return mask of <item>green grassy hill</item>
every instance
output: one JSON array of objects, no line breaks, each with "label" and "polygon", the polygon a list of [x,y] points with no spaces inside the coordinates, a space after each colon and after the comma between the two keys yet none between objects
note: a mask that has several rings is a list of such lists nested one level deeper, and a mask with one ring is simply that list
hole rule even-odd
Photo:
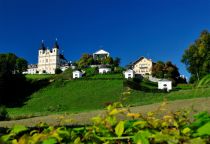
[{"label": "green grassy hill", "polygon": [[[118,101],[122,95],[123,89],[123,81],[122,77],[118,74],[112,74],[108,75],[98,75],[88,79],[68,80],[57,80],[46,87],[32,94],[29,99],[24,106],[17,108],[10,108],[8,109],[10,116],[14,116],[39,115],[46,115],[54,113],[65,113],[63,112],[75,113],[85,111],[89,111],[98,109],[102,109],[108,104],[112,102]],[[166,99],[169,100],[186,99],[202,97],[210,97],[210,87],[203,88],[199,88],[182,90],[173,91],[169,93],[150,92],[146,92],[135,90],[131,90],[130,95],[126,96],[126,100],[125,103],[132,106],[143,105],[161,102]],[[154,89],[156,86],[156,84],[148,82],[144,82],[139,85],[146,87]],[[38,79],[42,76],[38,76],[37,79]],[[35,75],[32,77],[35,79]]]},{"label": "green grassy hill", "polygon": [[26,102],[24,106],[20,108],[15,108],[9,109],[10,115],[20,115],[33,114],[31,115],[38,114],[43,114],[56,113],[62,111],[71,112],[75,112],[88,111],[96,109],[104,108],[107,103],[113,102],[118,100],[123,90],[122,80],[74,80],[72,81],[58,81],[45,88],[40,90],[32,95],[30,99]]}]

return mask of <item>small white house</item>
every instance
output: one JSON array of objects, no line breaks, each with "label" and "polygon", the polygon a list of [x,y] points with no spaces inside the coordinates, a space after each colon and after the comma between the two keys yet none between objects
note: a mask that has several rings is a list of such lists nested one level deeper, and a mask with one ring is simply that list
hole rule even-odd
[{"label": "small white house", "polygon": [[133,78],[135,75],[134,71],[130,69],[129,69],[125,71],[124,74],[124,75],[126,79],[131,78]]},{"label": "small white house", "polygon": [[99,68],[99,73],[102,74],[106,73],[111,72],[111,68]]},{"label": "small white house", "polygon": [[82,76],[82,72],[78,70],[74,70],[76,71],[73,71],[73,79],[77,78],[81,78]]},{"label": "small white house", "polygon": [[158,89],[167,89],[167,91],[173,90],[172,89],[172,81],[168,80],[159,80],[158,83]]}]

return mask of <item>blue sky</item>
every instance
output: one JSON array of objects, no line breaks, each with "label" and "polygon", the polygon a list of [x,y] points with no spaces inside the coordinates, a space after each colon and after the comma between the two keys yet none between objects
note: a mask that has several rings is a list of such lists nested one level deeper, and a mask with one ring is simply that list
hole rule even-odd
[{"label": "blue sky", "polygon": [[84,53],[92,53],[101,48],[110,52],[112,57],[120,57],[122,66],[138,59],[142,55],[150,58],[154,61],[162,60],[163,61],[171,61],[179,67],[180,73],[189,77],[184,65],[180,61],[184,51],[199,35],[202,30],[206,29],[210,29],[210,0],[0,0],[0,53],[12,52],[17,54],[18,56],[23,57],[30,63],[37,63],[37,52],[42,39],[50,49],[57,37],[58,41],[68,60],[76,61]]}]

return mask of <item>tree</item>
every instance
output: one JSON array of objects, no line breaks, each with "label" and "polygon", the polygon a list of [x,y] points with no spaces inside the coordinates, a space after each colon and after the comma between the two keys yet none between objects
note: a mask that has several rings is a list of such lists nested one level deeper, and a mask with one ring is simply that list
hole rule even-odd
[{"label": "tree", "polygon": [[82,56],[77,63],[79,68],[85,68],[92,64],[94,64],[94,60],[92,56],[93,55],[87,54],[86,53],[82,55]]},{"label": "tree", "polygon": [[62,71],[60,68],[56,68],[55,70],[55,74],[59,74],[63,72]]},{"label": "tree", "polygon": [[175,67],[177,66],[171,63],[173,62],[169,61],[165,63],[161,61],[158,61],[152,68],[152,75],[158,78],[164,78],[171,79],[171,80],[175,82],[173,83],[178,83],[179,81],[179,79],[180,75],[177,67]]},{"label": "tree", "polygon": [[17,58],[16,61],[16,68],[15,68],[18,73],[22,73],[22,72],[27,70],[28,64],[26,60],[22,58]]},{"label": "tree", "polygon": [[18,58],[15,54],[9,53],[7,54],[0,54],[0,105],[3,104],[9,104],[11,105],[21,100],[21,98],[23,95],[23,93],[22,92],[27,90],[25,86],[27,85],[25,77],[22,75],[22,71],[25,70],[27,63],[27,61],[22,58]]},{"label": "tree", "polygon": [[201,78],[210,73],[210,33],[206,30],[202,32],[201,31],[200,37],[191,45],[190,45],[188,49],[186,49],[182,57],[181,62],[183,62],[186,66],[189,73],[191,73],[191,76],[190,81],[192,82],[200,80]]},{"label": "tree", "polygon": [[120,59],[121,58],[117,57],[113,60],[113,64],[116,68],[117,67],[120,65]]},{"label": "tree", "polygon": [[101,60],[102,65],[103,64],[107,64],[112,65],[113,63],[113,58],[111,57],[107,57]]}]

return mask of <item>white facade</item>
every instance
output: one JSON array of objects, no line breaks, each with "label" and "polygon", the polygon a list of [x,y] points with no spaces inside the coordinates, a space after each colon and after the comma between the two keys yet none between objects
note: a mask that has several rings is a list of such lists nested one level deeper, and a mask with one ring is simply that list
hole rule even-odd
[{"label": "white facade", "polygon": [[152,69],[153,63],[151,59],[148,59],[144,57],[140,57],[137,61],[133,63],[133,69],[136,74],[140,74],[143,75],[143,76],[148,74],[149,75],[153,74],[152,73]]},{"label": "white facade", "polygon": [[130,69],[126,71],[125,70],[124,75],[126,79],[130,78],[134,78],[135,76],[135,72],[132,70]]},{"label": "white facade", "polygon": [[32,65],[28,65],[27,71],[24,71],[23,74],[37,74],[38,72],[37,65],[30,64]]},{"label": "white facade", "polygon": [[173,90],[172,89],[172,81],[168,80],[161,80],[159,81],[158,82],[158,89],[167,89],[167,91]]},{"label": "white facade", "polygon": [[[43,41],[42,42],[41,46],[38,52],[38,68],[37,68],[39,72],[39,74],[45,73],[50,74],[55,74],[55,70],[56,68],[60,68],[63,72],[66,68],[65,66],[68,62],[67,61],[61,53],[60,55],[59,48],[57,41],[55,43],[54,48],[52,48],[52,50],[45,48]],[[63,66],[65,67],[62,67]]]},{"label": "white facade", "polygon": [[75,71],[73,71],[73,79],[77,78],[81,78],[82,76],[82,72],[81,72],[77,70]]},{"label": "white facade", "polygon": [[64,71],[69,68],[71,67],[67,65],[63,65],[65,66],[61,66],[60,68],[63,72]]},{"label": "white facade", "polygon": [[108,57],[109,57],[110,53],[109,55],[109,52],[106,51],[101,49],[102,50],[96,51],[98,52],[93,53],[93,59],[102,59]]},{"label": "white facade", "polygon": [[106,73],[111,72],[111,68],[99,68],[99,73],[102,74]]}]

